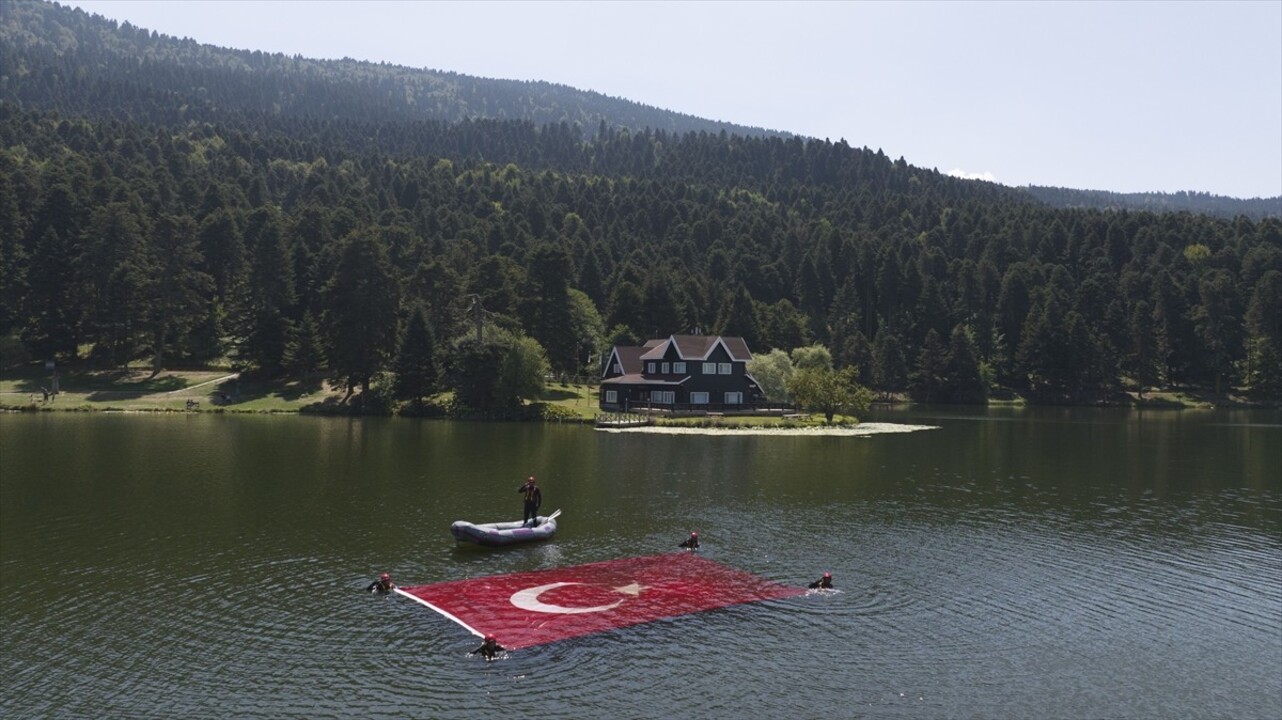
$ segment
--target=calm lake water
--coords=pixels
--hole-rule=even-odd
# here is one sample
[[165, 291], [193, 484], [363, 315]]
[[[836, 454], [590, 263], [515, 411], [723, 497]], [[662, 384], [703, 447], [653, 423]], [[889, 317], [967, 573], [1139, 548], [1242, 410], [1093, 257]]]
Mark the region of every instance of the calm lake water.
[[[0, 717], [394, 717], [461, 718], [518, 714], [549, 718], [1277, 718], [1282, 716], [1282, 415], [1276, 412], [953, 409], [881, 411], [870, 420], [935, 425], [925, 432], [865, 437], [681, 437], [598, 433], [588, 427], [278, 416], [34, 414], [0, 416]], [[477, 643], [464, 629], [402, 596], [373, 597], [361, 591], [383, 569], [406, 585], [668, 552], [694, 528], [710, 559], [781, 582], [802, 585], [830, 570], [840, 591], [713, 611], [522, 650], [491, 664], [467, 654]], [[447, 528], [455, 520], [493, 521], [520, 516], [517, 484], [531, 472], [540, 476], [547, 510], [562, 508], [560, 532], [553, 542], [494, 551], [456, 547]]]

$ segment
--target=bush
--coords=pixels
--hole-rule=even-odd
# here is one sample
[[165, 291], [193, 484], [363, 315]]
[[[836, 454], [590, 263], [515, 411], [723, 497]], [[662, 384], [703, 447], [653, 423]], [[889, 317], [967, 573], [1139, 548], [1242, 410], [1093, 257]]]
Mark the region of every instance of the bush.
[[541, 410], [542, 420], [555, 422], [574, 421], [579, 421], [579, 414], [572, 409], [561, 405], [545, 404], [541, 404]]

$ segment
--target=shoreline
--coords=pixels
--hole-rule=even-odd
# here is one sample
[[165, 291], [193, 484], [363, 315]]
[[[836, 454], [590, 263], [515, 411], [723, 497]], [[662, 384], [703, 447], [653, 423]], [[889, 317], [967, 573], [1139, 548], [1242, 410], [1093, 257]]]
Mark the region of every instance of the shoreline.
[[787, 428], [756, 427], [750, 426], [739, 428], [648, 426], [629, 428], [597, 428], [598, 431], [612, 433], [645, 433], [650, 434], [736, 436], [748, 435], [757, 436], [835, 436], [842, 437], [867, 436], [885, 434], [897, 434], [940, 429], [937, 425], [917, 425], [877, 422], [868, 422], [853, 426], [835, 427]]

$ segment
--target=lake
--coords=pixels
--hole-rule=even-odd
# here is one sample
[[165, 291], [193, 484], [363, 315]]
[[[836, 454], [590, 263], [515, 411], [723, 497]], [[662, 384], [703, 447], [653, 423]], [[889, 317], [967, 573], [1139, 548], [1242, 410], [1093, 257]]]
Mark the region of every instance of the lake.
[[[916, 408], [874, 411], [871, 421], [934, 426], [918, 432], [857, 437], [673, 436], [597, 432], [588, 426], [269, 416], [39, 413], [0, 415], [0, 717], [392, 717], [464, 718], [513, 713], [549, 718], [1277, 718], [1282, 716], [1282, 413], [1274, 411]], [[838, 591], [730, 607], [524, 649], [489, 663], [467, 653], [478, 643], [466, 630], [406, 598], [370, 596], [362, 589], [384, 569], [404, 586], [675, 551], [691, 530], [698, 530], [708, 559], [779, 582], [802, 586], [831, 570]], [[518, 484], [535, 473], [545, 494], [544, 512], [561, 508], [560, 533], [547, 543], [494, 550], [457, 546], [448, 529], [454, 519], [484, 522], [520, 518]]]

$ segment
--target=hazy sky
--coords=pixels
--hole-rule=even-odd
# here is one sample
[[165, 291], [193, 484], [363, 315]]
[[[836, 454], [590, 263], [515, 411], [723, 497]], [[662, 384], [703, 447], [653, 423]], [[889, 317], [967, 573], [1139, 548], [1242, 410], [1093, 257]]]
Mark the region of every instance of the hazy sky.
[[348, 57], [480, 76], [554, 82], [707, 118], [850, 142], [946, 172], [982, 176], [1010, 185], [1036, 184], [1127, 192], [1192, 190], [1239, 197], [1282, 196], [1282, 0], [1235, 2], [693, 2], [447, 2], [71, 0], [73, 4], [113, 19], [210, 44], [323, 58]]

